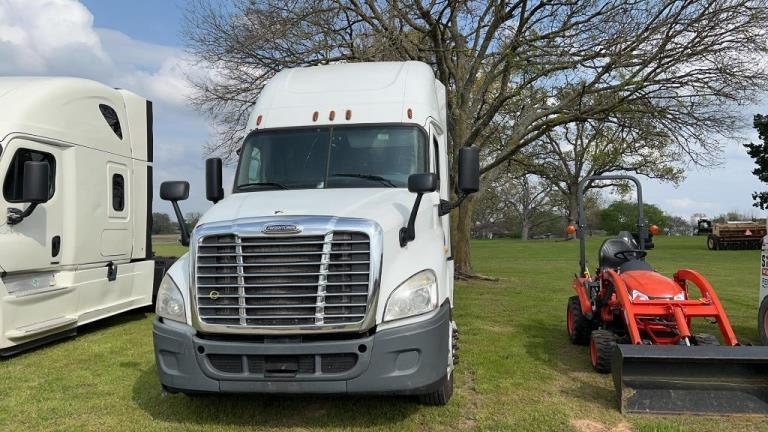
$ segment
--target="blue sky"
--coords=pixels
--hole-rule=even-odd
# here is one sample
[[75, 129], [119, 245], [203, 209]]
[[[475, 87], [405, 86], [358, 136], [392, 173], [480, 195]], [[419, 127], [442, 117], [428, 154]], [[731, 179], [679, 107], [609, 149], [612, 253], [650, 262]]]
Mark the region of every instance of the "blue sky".
[[[72, 75], [95, 79], [109, 85], [129, 89], [154, 101], [155, 111], [155, 211], [171, 212], [169, 205], [159, 200], [157, 190], [161, 181], [171, 179], [187, 179], [192, 185], [190, 200], [183, 204], [183, 211], [204, 211], [209, 205], [204, 198], [204, 161], [203, 146], [210, 138], [209, 123], [186, 104], [186, 99], [191, 93], [186, 77], [200, 72], [184, 52], [180, 32], [182, 24], [184, 0], [82, 0], [0, 0], [0, 75]], [[733, 210], [763, 215], [751, 206], [751, 192], [764, 188], [751, 173], [753, 165], [739, 142], [725, 142], [724, 165], [711, 170], [689, 170], [687, 179], [678, 187], [649, 180], [643, 180], [646, 201], [658, 205], [667, 212], [685, 217], [701, 211], [711, 216]], [[757, 137], [750, 127], [752, 114], [759, 111], [768, 113], [768, 104], [744, 110], [745, 139], [755, 141]], [[229, 169], [224, 182], [231, 180], [232, 175]]]

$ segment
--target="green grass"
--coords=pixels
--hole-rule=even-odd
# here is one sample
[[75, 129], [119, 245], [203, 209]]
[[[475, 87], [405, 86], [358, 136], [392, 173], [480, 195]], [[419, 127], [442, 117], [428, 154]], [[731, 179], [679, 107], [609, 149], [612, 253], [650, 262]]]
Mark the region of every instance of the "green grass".
[[[181, 395], [161, 396], [152, 350], [151, 313], [140, 312], [125, 314], [82, 329], [79, 337], [0, 361], [0, 430], [194, 430], [205, 431], [232, 430], [404, 430], [411, 431], [471, 429], [487, 430], [680, 431], [741, 431], [768, 430], [766, 417], [675, 417], [621, 416], [614, 405], [611, 378], [590, 371], [586, 348], [569, 345], [564, 330], [565, 302], [572, 292], [569, 284], [577, 266], [577, 244], [573, 242], [495, 240], [473, 242], [472, 251], [476, 271], [501, 278], [495, 283], [460, 283], [456, 290], [456, 317], [462, 332], [461, 362], [456, 372], [456, 393], [448, 407], [422, 407], [409, 398], [215, 396], [191, 399]], [[756, 321], [759, 251], [707, 251], [703, 238], [658, 238], [648, 260], [667, 275], [679, 267], [695, 268], [708, 277], [718, 291], [738, 335], [757, 341]], [[182, 252], [183, 248], [170, 244], [155, 248], [158, 256]], [[594, 257], [599, 240], [591, 240], [589, 257]], [[706, 323], [703, 329], [715, 333], [715, 327]]]

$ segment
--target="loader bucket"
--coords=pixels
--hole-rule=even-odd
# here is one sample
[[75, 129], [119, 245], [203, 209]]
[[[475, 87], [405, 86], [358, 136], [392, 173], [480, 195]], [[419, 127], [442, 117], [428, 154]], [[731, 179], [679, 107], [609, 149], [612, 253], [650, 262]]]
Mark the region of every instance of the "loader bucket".
[[749, 414], [768, 415], [768, 346], [687, 346], [618, 344], [614, 351], [612, 362], [613, 380], [621, 413], [686, 414], [705, 414], [716, 415]]

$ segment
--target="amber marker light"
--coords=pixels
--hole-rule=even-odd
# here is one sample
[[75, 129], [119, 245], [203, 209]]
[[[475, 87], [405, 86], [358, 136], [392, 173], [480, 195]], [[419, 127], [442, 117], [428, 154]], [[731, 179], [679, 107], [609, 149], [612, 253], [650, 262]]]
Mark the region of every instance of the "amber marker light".
[[261, 124], [262, 120], [262, 115], [258, 115], [257, 119], [256, 120], [256, 125], [259, 126]]
[[656, 225], [651, 225], [649, 229], [650, 233], [653, 235], [657, 235], [659, 232], [659, 227]]
[[571, 235], [575, 234], [577, 230], [575, 226], [573, 225], [568, 225], [566, 229], [566, 233], [570, 235]]
[[351, 120], [352, 115], [352, 111], [350, 110], [346, 110], [345, 117], [346, 120]]
[[319, 116], [319, 114], [316, 110], [313, 114], [312, 119], [313, 122], [317, 121]]
[[414, 118], [413, 117], [413, 112], [411, 108], [408, 108], [407, 111], [407, 117], [410, 119]]
[[333, 111], [330, 111], [329, 116], [330, 117], [328, 117], [330, 121], [333, 121], [335, 118], [335, 111], [331, 110]]

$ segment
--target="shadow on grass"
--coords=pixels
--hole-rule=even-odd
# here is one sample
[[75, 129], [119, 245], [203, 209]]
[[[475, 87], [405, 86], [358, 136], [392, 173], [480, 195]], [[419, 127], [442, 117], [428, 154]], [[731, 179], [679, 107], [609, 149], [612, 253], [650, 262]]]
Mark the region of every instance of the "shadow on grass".
[[519, 325], [524, 333], [530, 335], [523, 343], [524, 348], [528, 355], [535, 359], [537, 365], [548, 368], [558, 376], [573, 384], [567, 386], [563, 386], [560, 391], [569, 397], [599, 404], [604, 409], [617, 410], [613, 389], [598, 385], [588, 378], [590, 374], [599, 375], [591, 369], [587, 348], [571, 344], [567, 336], [564, 311], [562, 320], [548, 321], [541, 320], [527, 321]]
[[297, 427], [310, 429], [331, 427], [340, 428], [390, 426], [394, 429], [418, 410], [417, 398], [405, 397], [302, 396], [264, 395], [198, 395], [190, 397], [182, 394], [162, 395], [155, 365], [142, 371], [133, 388], [133, 398], [137, 405], [155, 420], [183, 424], [240, 426], [255, 425], [266, 427]]

